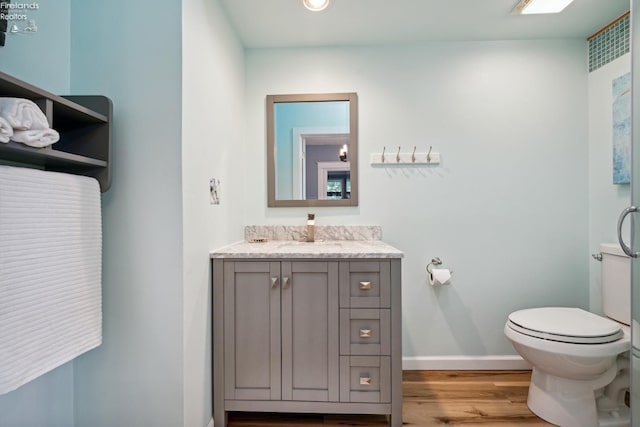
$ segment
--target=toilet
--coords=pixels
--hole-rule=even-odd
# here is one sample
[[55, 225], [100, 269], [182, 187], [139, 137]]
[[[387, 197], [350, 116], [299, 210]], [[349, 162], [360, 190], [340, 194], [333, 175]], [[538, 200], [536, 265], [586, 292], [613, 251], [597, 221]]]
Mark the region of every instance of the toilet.
[[630, 378], [629, 370], [631, 298], [630, 260], [617, 244], [600, 244], [602, 259], [602, 283], [603, 317], [578, 308], [560, 307], [545, 307], [520, 310], [510, 314], [504, 329], [505, 334], [516, 350], [533, 368], [527, 403], [531, 411], [546, 421], [562, 427], [631, 427], [630, 411], [625, 402], [628, 397]]

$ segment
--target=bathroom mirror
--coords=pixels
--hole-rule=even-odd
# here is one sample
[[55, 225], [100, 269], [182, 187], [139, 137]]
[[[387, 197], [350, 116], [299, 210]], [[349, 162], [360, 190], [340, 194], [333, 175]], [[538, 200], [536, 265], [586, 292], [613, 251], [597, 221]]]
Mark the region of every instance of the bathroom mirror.
[[266, 99], [267, 139], [268, 207], [337, 206], [358, 206], [357, 175], [357, 144], [358, 134], [357, 111], [357, 93], [330, 93], [328, 94], [304, 94], [268, 95]]

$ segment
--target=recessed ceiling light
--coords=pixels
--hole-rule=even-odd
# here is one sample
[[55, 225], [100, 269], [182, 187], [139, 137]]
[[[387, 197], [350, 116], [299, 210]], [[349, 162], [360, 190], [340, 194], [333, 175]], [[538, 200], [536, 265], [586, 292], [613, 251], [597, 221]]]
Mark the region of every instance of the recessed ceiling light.
[[325, 9], [329, 6], [330, 2], [330, 0], [303, 0], [303, 3], [306, 8], [312, 11], [321, 11]]
[[557, 13], [561, 11], [569, 5], [574, 0], [520, 0], [520, 1], [513, 10], [512, 13], [517, 14], [534, 14]]

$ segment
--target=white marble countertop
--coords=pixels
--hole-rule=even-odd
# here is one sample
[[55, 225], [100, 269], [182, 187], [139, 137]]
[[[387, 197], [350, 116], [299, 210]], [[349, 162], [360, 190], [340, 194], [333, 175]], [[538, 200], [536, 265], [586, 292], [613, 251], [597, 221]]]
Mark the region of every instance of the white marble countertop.
[[263, 259], [272, 258], [387, 258], [402, 258], [404, 253], [380, 240], [330, 240], [310, 242], [304, 242], [292, 240], [274, 240], [260, 243], [251, 243], [244, 241], [238, 242], [209, 252], [211, 258], [259, 258]]

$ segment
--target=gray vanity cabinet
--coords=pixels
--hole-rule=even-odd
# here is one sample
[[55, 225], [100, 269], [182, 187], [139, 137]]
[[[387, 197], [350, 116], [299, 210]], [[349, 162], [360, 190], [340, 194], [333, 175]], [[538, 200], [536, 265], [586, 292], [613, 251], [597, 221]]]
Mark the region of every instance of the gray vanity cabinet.
[[338, 262], [301, 261], [283, 262], [249, 261], [224, 262], [224, 326], [225, 400], [258, 400], [327, 402], [338, 400], [339, 386], [339, 363]]
[[227, 256], [213, 259], [213, 403], [215, 426], [227, 426], [227, 412], [345, 413], [389, 415], [389, 424], [394, 427], [402, 426], [402, 386], [400, 288], [400, 259], [299, 258], [235, 258]]

